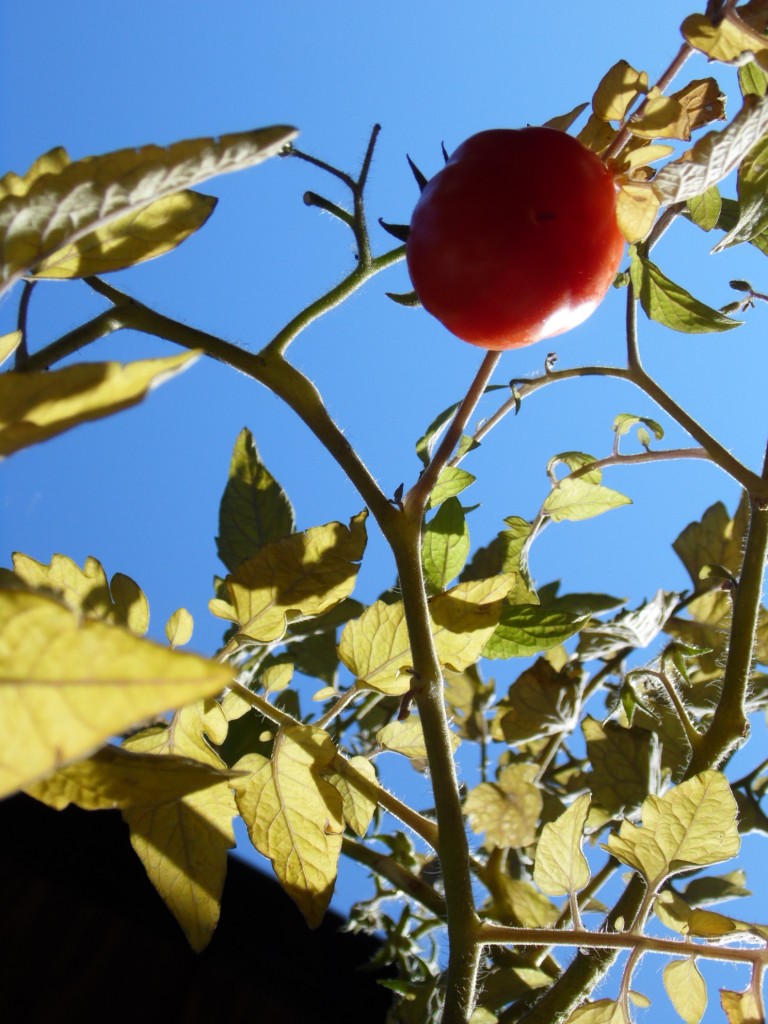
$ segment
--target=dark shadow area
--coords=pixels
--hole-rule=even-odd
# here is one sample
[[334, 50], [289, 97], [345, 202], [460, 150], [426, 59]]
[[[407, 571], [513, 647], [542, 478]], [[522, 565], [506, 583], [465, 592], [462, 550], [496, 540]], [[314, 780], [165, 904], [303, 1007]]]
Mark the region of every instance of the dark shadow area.
[[216, 1024], [306, 1024], [332, 1019], [335, 1024], [384, 1023], [391, 993], [375, 983], [378, 974], [361, 971], [378, 949], [374, 938], [341, 932], [342, 918], [329, 914], [314, 933], [274, 880], [232, 857], [223, 896], [221, 920], [209, 948], [195, 955], [148, 880], [129, 843], [128, 830], [117, 812], [85, 812], [72, 807], [58, 813], [23, 795], [0, 802], [0, 929], [0, 1019], [9, 1024], [45, 1024], [63, 1021], [149, 1024], [153, 1021]]

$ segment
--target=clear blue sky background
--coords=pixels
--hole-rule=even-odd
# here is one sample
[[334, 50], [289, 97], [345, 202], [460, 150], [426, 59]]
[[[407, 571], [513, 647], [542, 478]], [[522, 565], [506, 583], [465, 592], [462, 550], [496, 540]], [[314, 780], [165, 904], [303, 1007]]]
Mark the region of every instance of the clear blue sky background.
[[[590, 98], [602, 74], [620, 57], [658, 77], [680, 45], [679, 24], [696, 6], [679, 0], [651, 0], [638, 7], [597, 0], [587, 5], [556, 0], [544, 6], [485, 0], [394, 0], [389, 4], [167, 0], [111, 9], [95, 2], [38, 0], [33, 11], [15, 3], [0, 8], [0, 169], [21, 172], [42, 152], [63, 144], [73, 157], [285, 122], [301, 129], [299, 147], [348, 170], [356, 169], [375, 121], [383, 125], [368, 196], [374, 246], [380, 252], [392, 245], [375, 220], [408, 221], [417, 192], [404, 158], [407, 151], [428, 175], [441, 165], [440, 142], [450, 149], [480, 128], [537, 124]], [[211, 654], [220, 642], [222, 624], [207, 613], [213, 574], [220, 571], [213, 538], [232, 445], [242, 426], [251, 428], [264, 459], [295, 503], [299, 529], [355, 514], [361, 501], [307, 431], [267, 392], [224, 367], [201, 362], [136, 409], [79, 429], [6, 461], [0, 495], [0, 565], [17, 549], [45, 562], [58, 551], [82, 563], [88, 554], [137, 580], [151, 600], [153, 636], [160, 638], [168, 615], [183, 604], [196, 616], [195, 650]], [[255, 349], [352, 267], [351, 238], [340, 224], [301, 203], [306, 188], [346, 200], [337, 184], [300, 161], [277, 161], [203, 186], [221, 200], [211, 222], [175, 253], [112, 278], [113, 282], [161, 311]], [[383, 295], [410, 288], [404, 266], [399, 264], [305, 334], [291, 355], [322, 390], [332, 411], [388, 492], [419, 472], [413, 444], [437, 412], [462, 396], [482, 353], [459, 342], [421, 310], [402, 310]], [[534, 547], [532, 569], [539, 584], [562, 578], [564, 591], [601, 590], [639, 602], [659, 588], [684, 589], [688, 580], [669, 545], [683, 527], [718, 499], [734, 509], [739, 489], [719, 471], [699, 461], [610, 471], [605, 482], [631, 496], [634, 504], [587, 523], [553, 526]], [[466, 498], [483, 504], [470, 518], [473, 545], [488, 543], [511, 513], [531, 519], [547, 492], [545, 462], [556, 452], [572, 449], [608, 455], [614, 415], [628, 412], [660, 418], [671, 447], [687, 441], [644, 396], [615, 381], [572, 382], [538, 393], [464, 465], [480, 477]], [[757, 309], [745, 327], [726, 335], [686, 336], [641, 323], [641, 349], [648, 369], [739, 458], [758, 469], [765, 440], [765, 309]], [[660, 243], [655, 256], [666, 272], [716, 307], [730, 300], [729, 277], [745, 277], [764, 287], [765, 257], [742, 248], [711, 258], [708, 237], [684, 223]], [[495, 381], [537, 373], [551, 347], [564, 365], [623, 362], [623, 293], [611, 293], [594, 317], [570, 335], [504, 356]], [[79, 283], [39, 286], [30, 313], [32, 346], [40, 346], [101, 310], [104, 302]], [[127, 359], [169, 354], [167, 345], [125, 333], [90, 348], [88, 359]], [[357, 594], [368, 601], [393, 582], [393, 567], [374, 529]], [[344, 868], [335, 905], [344, 909], [360, 891], [361, 876]], [[0, 306], [0, 332], [14, 327], [17, 295]], [[505, 689], [519, 667], [496, 664], [494, 674]], [[690, 62], [681, 81], [709, 73], [702, 59]], [[419, 801], [426, 788], [408, 768]], [[764, 898], [749, 911], [766, 919]]]

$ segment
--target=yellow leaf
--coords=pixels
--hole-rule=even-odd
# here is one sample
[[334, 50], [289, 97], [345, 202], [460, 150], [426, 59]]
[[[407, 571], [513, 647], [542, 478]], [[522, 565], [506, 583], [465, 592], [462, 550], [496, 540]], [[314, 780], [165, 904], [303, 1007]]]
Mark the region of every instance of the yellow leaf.
[[543, 804], [541, 792], [533, 782], [537, 774], [537, 766], [518, 763], [506, 767], [500, 772], [496, 783], [482, 783], [470, 792], [465, 802], [465, 811], [474, 832], [487, 834], [484, 844], [487, 848], [502, 847], [522, 848], [531, 844], [536, 840], [537, 827]]
[[676, 1011], [686, 1024], [699, 1024], [707, 1007], [707, 993], [706, 984], [699, 971], [693, 958], [670, 961], [663, 970], [663, 982], [668, 995]]
[[48, 589], [57, 594], [71, 609], [91, 618], [116, 625], [124, 625], [139, 637], [145, 635], [149, 624], [149, 609], [146, 597], [136, 583], [127, 576], [116, 574], [109, 585], [103, 568], [98, 560], [89, 555], [82, 570], [67, 556], [54, 554], [48, 566], [16, 551], [13, 556], [14, 573], [29, 586], [37, 590]]
[[651, 795], [644, 801], [641, 811], [643, 826], [637, 826], [626, 820], [622, 821], [619, 834], [609, 836], [606, 848], [623, 863], [630, 865], [644, 875], [654, 891], [666, 878], [692, 867], [713, 864], [729, 859], [738, 853], [740, 846], [737, 824], [737, 806], [725, 776], [709, 769], [669, 790], [661, 797]]
[[0, 589], [0, 781], [0, 794], [5, 795], [30, 784], [66, 763], [85, 757], [111, 737], [142, 720], [205, 695], [213, 695], [225, 687], [231, 678], [228, 669], [204, 658], [173, 651], [134, 636], [122, 629], [79, 617], [52, 597], [21, 590]]
[[[457, 671], [462, 671], [477, 660], [500, 618], [504, 599], [516, 581], [516, 574], [511, 573], [489, 579], [460, 584], [429, 602], [433, 636], [438, 656], [442, 664]], [[342, 633], [338, 650], [340, 659], [365, 686], [390, 695], [403, 695], [409, 688], [409, 678], [404, 670], [411, 668], [413, 663], [402, 601], [389, 605], [379, 601], [370, 606], [359, 619], [348, 622]]]
[[187, 190], [166, 197], [108, 223], [103, 227], [56, 251], [35, 268], [32, 276], [39, 279], [68, 279], [113, 272], [162, 255], [175, 248], [206, 223], [218, 201], [213, 197]]
[[[354, 775], [348, 772], [342, 773], [335, 770], [325, 776], [327, 780], [339, 793], [342, 799], [342, 811], [344, 819], [358, 836], [365, 836], [377, 805], [366, 792], [355, 785]], [[355, 756], [349, 759], [348, 766], [376, 784], [377, 778], [375, 767], [366, 757]]]
[[705, 14], [694, 14], [686, 18], [681, 27], [682, 34], [692, 46], [704, 53], [711, 59], [740, 66], [748, 63], [754, 58], [762, 68], [768, 68], [768, 42], [764, 35], [739, 17], [736, 11], [728, 11], [715, 27]]
[[511, 878], [505, 874], [494, 876], [487, 876], [483, 879], [490, 889], [493, 898], [489, 910], [490, 916], [501, 923], [530, 928], [551, 927], [560, 917], [560, 909], [539, 892], [530, 882]]
[[697, 129], [718, 120], [725, 120], [725, 98], [717, 81], [712, 78], [690, 81], [683, 89], [673, 93], [673, 98], [682, 104], [686, 112], [691, 131]]
[[294, 671], [294, 664], [286, 663], [283, 663], [271, 666], [264, 671], [261, 677], [261, 684], [266, 694], [279, 692], [288, 687], [292, 679]]
[[638, 183], [626, 182], [620, 188], [617, 195], [617, 202], [616, 213], [618, 226], [625, 238], [630, 242], [637, 242], [644, 238], [653, 226], [661, 205], [660, 200], [650, 186]]
[[751, 984], [744, 992], [738, 992], [722, 989], [720, 991], [721, 1005], [727, 1016], [728, 1024], [765, 1024], [765, 1018], [762, 1007], [762, 1001]]
[[661, 144], [647, 144], [631, 151], [624, 151], [622, 154], [622, 168], [630, 171], [642, 167], [646, 167], [657, 160], [662, 159], [670, 155], [674, 152], [674, 147], [670, 145]]
[[165, 631], [169, 644], [174, 648], [186, 645], [190, 640], [192, 636], [194, 623], [192, 615], [184, 608], [180, 608], [173, 613], [166, 624]]
[[191, 793], [228, 780], [230, 773], [187, 757], [168, 755], [145, 754], [114, 746], [106, 746], [87, 759], [66, 767], [27, 788], [27, 794], [59, 810], [73, 804], [87, 810], [125, 809], [129, 807], [151, 807], [170, 801], [175, 801]]
[[26, 373], [8, 372], [0, 375], [0, 457], [45, 440], [81, 423], [100, 418], [138, 404], [152, 388], [189, 365], [198, 357], [196, 353], [187, 352], [171, 357], [136, 361], [128, 364], [110, 363], [79, 364], [55, 371]]
[[37, 158], [25, 175], [21, 176], [9, 171], [0, 181], [0, 200], [9, 195], [22, 196], [26, 194], [33, 183], [44, 174], [57, 174], [72, 162], [64, 147], [56, 147]]
[[[227, 777], [217, 784], [177, 799], [146, 806], [129, 806], [121, 811], [131, 831], [131, 842], [154, 886], [184, 931], [192, 948], [199, 951], [207, 945], [217, 924], [227, 864], [227, 851], [235, 845], [232, 821], [237, 813], [231, 779]], [[227, 722], [221, 707], [213, 699], [197, 702], [179, 710], [168, 728], [152, 728], [131, 737], [124, 744], [127, 749], [157, 756], [173, 755], [189, 757], [217, 769], [225, 769], [224, 763], [208, 744], [206, 737], [221, 743], [226, 736]]]
[[670, 138], [688, 141], [691, 136], [690, 122], [687, 111], [683, 104], [672, 97], [657, 94], [649, 96], [641, 116], [631, 118], [627, 126], [633, 135], [645, 139]]
[[[376, 739], [381, 746], [388, 750], [401, 753], [412, 759], [423, 759], [427, 757], [427, 752], [421, 722], [419, 716], [411, 713], [404, 721], [396, 720], [391, 722], [377, 732]], [[452, 732], [451, 743], [454, 751], [459, 747], [460, 741], [459, 737]]]
[[617, 133], [611, 125], [592, 114], [584, 127], [576, 137], [589, 149], [599, 155], [610, 145]]
[[236, 764], [235, 770], [250, 772], [248, 778], [235, 780], [238, 807], [247, 826], [251, 840], [258, 851], [271, 860], [279, 882], [301, 911], [311, 929], [318, 927], [330, 902], [335, 882], [343, 832], [343, 803], [340, 792], [321, 774], [331, 766], [336, 755], [336, 749], [329, 735], [322, 730], [309, 726], [297, 726], [278, 731], [271, 761], [257, 754], [248, 754]]
[[582, 851], [583, 833], [590, 805], [590, 794], [581, 794], [569, 808], [554, 821], [544, 825], [536, 849], [534, 880], [543, 893], [550, 896], [561, 896], [577, 892], [585, 887], [590, 879], [589, 865]]
[[22, 336], [22, 331], [16, 330], [2, 336], [0, 336], [0, 366], [13, 353], [21, 342]]
[[289, 622], [319, 615], [338, 604], [352, 592], [366, 542], [365, 520], [368, 513], [363, 512], [351, 519], [349, 528], [337, 522], [294, 534], [266, 545], [254, 556], [241, 563], [235, 573], [227, 576], [225, 582], [229, 600], [212, 600], [209, 608], [217, 616], [236, 622], [242, 635], [263, 643], [273, 642], [283, 636]]
[[621, 1004], [612, 1000], [604, 999], [593, 1002], [585, 1003], [574, 1011], [567, 1019], [566, 1024], [629, 1024]]
[[0, 250], [3, 254], [0, 270], [0, 288], [6, 289], [61, 248], [72, 244], [128, 214], [138, 211], [163, 198], [198, 184], [214, 176], [250, 167], [279, 152], [297, 134], [293, 128], [277, 126], [241, 133], [179, 142], [165, 148], [153, 145], [122, 150], [73, 162], [50, 160], [47, 171], [29, 171], [19, 193], [18, 180], [11, 179], [0, 201]]
[[648, 76], [646, 72], [639, 72], [634, 69], [624, 60], [619, 60], [604, 76], [593, 97], [592, 104], [595, 115], [603, 121], [622, 121], [629, 107], [636, 98], [646, 92], [648, 87]]

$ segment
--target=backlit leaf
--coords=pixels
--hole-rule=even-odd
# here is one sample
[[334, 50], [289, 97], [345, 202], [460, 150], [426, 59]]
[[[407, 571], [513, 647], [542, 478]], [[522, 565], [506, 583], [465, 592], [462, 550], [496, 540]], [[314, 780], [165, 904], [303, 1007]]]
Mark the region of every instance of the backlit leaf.
[[[404, 720], [396, 720], [391, 722], [378, 731], [376, 735], [377, 740], [382, 747], [388, 750], [400, 753], [412, 759], [423, 759], [427, 757], [427, 752], [420, 717], [416, 714], [411, 714]], [[455, 751], [460, 743], [459, 737], [452, 733], [451, 738], [452, 747]]]
[[611, 1000], [604, 999], [596, 1001], [585, 1003], [574, 1011], [567, 1019], [566, 1024], [629, 1024], [621, 1004]]
[[219, 535], [216, 539], [218, 555], [228, 570], [234, 573], [242, 562], [258, 553], [266, 544], [283, 539], [294, 531], [294, 513], [290, 502], [278, 483], [262, 463], [252, 435], [245, 427], [237, 438], [230, 463], [229, 476], [220, 504], [219, 515]]
[[[559, 918], [561, 910], [528, 881], [511, 878], [507, 875], [498, 873], [494, 876], [486, 875], [484, 879], [493, 897], [489, 915], [501, 923], [525, 927], [551, 927]], [[551, 977], [547, 985], [551, 984]]]
[[749, 986], [743, 993], [724, 989], [720, 990], [721, 1005], [726, 1014], [728, 1024], [765, 1024], [765, 1017], [763, 1013], [762, 1001], [758, 996], [753, 987]]
[[674, 550], [685, 566], [696, 590], [708, 589], [708, 585], [702, 582], [701, 571], [704, 566], [718, 564], [723, 566], [734, 575], [738, 575], [741, 568], [743, 543], [749, 519], [749, 501], [743, 497], [732, 519], [724, 504], [719, 501], [708, 508], [699, 522], [689, 523], [673, 543]]
[[505, 599], [514, 585], [516, 577], [514, 573], [505, 573], [488, 579], [461, 583], [432, 599], [429, 606], [436, 649], [441, 664], [457, 671], [462, 671], [477, 661], [497, 627], [504, 610]]
[[689, 958], [682, 960], [672, 960], [663, 969], [663, 982], [668, 995], [675, 1009], [686, 1024], [699, 1024], [707, 1007], [707, 993], [706, 984], [699, 971], [693, 958]]
[[596, 803], [611, 815], [633, 812], [658, 784], [658, 751], [655, 735], [638, 727], [626, 728], [611, 720], [602, 724], [587, 715], [582, 722], [582, 728], [587, 744], [588, 753], [593, 769], [585, 778], [592, 790]]
[[736, 856], [741, 845], [737, 827], [737, 807], [725, 775], [709, 769], [669, 790], [660, 797], [651, 794], [644, 802], [641, 813], [643, 822], [640, 827], [624, 819], [618, 835], [610, 835], [606, 848], [621, 861], [637, 869], [647, 880], [654, 891], [668, 877], [692, 867], [718, 863]]
[[575, 479], [567, 477], [558, 482], [546, 499], [541, 509], [553, 522], [570, 521], [580, 521], [595, 517], [620, 506], [631, 504], [631, 499], [610, 488], [590, 482], [587, 476]]
[[241, 133], [179, 142], [165, 148], [154, 146], [126, 149], [53, 167], [52, 172], [27, 176], [23, 193], [10, 191], [0, 199], [0, 247], [4, 256], [0, 268], [0, 287], [6, 288], [64, 246], [74, 244], [87, 235], [158, 200], [198, 184], [214, 176], [250, 167], [279, 152], [297, 134], [293, 128], [278, 126]]
[[444, 501], [434, 516], [424, 529], [422, 543], [422, 559], [426, 581], [433, 591], [441, 592], [460, 573], [465, 564], [470, 547], [469, 531], [461, 504], [455, 496]]
[[642, 424], [652, 431], [657, 440], [661, 440], [664, 436], [664, 430], [658, 422], [650, 418], [637, 416], [632, 414], [620, 414], [615, 417], [613, 425], [613, 429], [617, 436], [625, 436], [634, 426]]
[[538, 771], [537, 766], [519, 763], [507, 766], [501, 770], [495, 783], [483, 783], [471, 790], [465, 801], [465, 812], [475, 833], [485, 833], [484, 845], [489, 849], [496, 847], [521, 848], [535, 842], [538, 823], [543, 804], [541, 792], [534, 783]]
[[616, 216], [619, 228], [625, 239], [630, 243], [635, 243], [645, 238], [652, 228], [662, 204], [650, 184], [628, 181], [621, 184], [617, 194]]
[[709, 231], [717, 226], [722, 207], [722, 200], [717, 185], [713, 185], [703, 193], [687, 200], [687, 210], [694, 223], [704, 231]]
[[[568, 467], [571, 471], [580, 470], [597, 461], [594, 456], [578, 451], [561, 452], [549, 459], [545, 470], [554, 483], [555, 477], [555, 468], [560, 464]], [[580, 478], [591, 484], [599, 484], [602, 479], [602, 471], [598, 468], [583, 474]]]
[[165, 254], [178, 246], [206, 223], [218, 202], [215, 198], [185, 189], [110, 222], [101, 228], [82, 237], [73, 244], [63, 246], [36, 266], [32, 276], [45, 279], [69, 279], [117, 271]]
[[648, 76], [646, 72], [638, 72], [624, 60], [620, 60], [608, 71], [601, 81], [592, 99], [592, 106], [596, 116], [605, 121], [622, 121], [628, 109], [635, 99], [646, 92], [648, 87]]
[[270, 859], [280, 884], [297, 905], [311, 928], [318, 927], [330, 902], [335, 882], [343, 832], [343, 803], [341, 794], [322, 774], [332, 766], [337, 751], [329, 735], [322, 730], [309, 726], [295, 726], [278, 732], [271, 761], [257, 754], [250, 754], [237, 763], [236, 769], [252, 773], [247, 778], [235, 780], [238, 808], [248, 828], [250, 838], [257, 850]]
[[587, 626], [582, 632], [579, 641], [579, 652], [585, 659], [600, 658], [606, 659], [626, 647], [637, 648], [646, 646], [652, 642], [667, 623], [680, 598], [679, 594], [659, 590], [651, 601], [643, 602], [638, 609], [623, 610], [610, 621]]
[[[367, 792], [355, 785], [354, 775], [348, 771], [342, 774], [335, 770], [325, 775], [328, 782], [336, 788], [342, 799], [342, 810], [343, 818], [356, 834], [361, 837], [366, 834], [377, 805]], [[373, 783], [377, 782], [376, 770], [372, 762], [361, 755], [349, 758], [348, 767], [368, 778]]]
[[681, 27], [683, 34], [691, 45], [707, 55], [710, 59], [737, 65], [745, 64], [754, 59], [763, 67], [768, 68], [768, 44], [764, 36], [737, 15], [718, 19], [717, 26], [704, 14], [695, 14], [686, 18]]
[[741, 321], [734, 320], [693, 297], [690, 293], [664, 275], [655, 264], [634, 252], [632, 256], [630, 271], [636, 294], [644, 311], [649, 318], [681, 333], [710, 333], [730, 330], [741, 325]]
[[180, 608], [173, 613], [166, 624], [165, 630], [168, 641], [173, 648], [186, 645], [190, 640], [192, 636], [194, 623], [191, 614], [184, 608]]
[[21, 342], [23, 336], [21, 331], [17, 330], [4, 335], [0, 336], [0, 365], [2, 365], [6, 360], [17, 348]]
[[737, 185], [739, 200], [739, 215], [737, 223], [712, 249], [713, 254], [719, 252], [730, 246], [752, 240], [768, 228], [768, 201], [765, 196], [768, 185], [768, 168], [766, 164], [768, 157], [768, 140], [762, 139], [747, 155], [738, 168]]
[[366, 543], [365, 520], [368, 514], [364, 512], [352, 518], [349, 528], [337, 522], [292, 535], [266, 545], [255, 555], [240, 564], [235, 572], [227, 576], [225, 582], [229, 600], [213, 599], [209, 606], [213, 614], [237, 623], [240, 634], [265, 644], [280, 639], [291, 621], [321, 614], [344, 600], [352, 591]]
[[631, 119], [627, 126], [633, 135], [646, 139], [667, 138], [689, 140], [691, 132], [689, 119], [685, 108], [681, 102], [673, 97], [659, 94], [655, 89], [654, 93], [649, 96], [641, 116]]
[[513, 745], [564, 733], [571, 730], [578, 697], [578, 683], [565, 673], [558, 673], [545, 659], [539, 658], [533, 666], [522, 673], [509, 688], [507, 696], [496, 704], [497, 713], [492, 725], [492, 734], [494, 738]]
[[490, 659], [504, 659], [529, 656], [554, 648], [582, 629], [590, 619], [590, 615], [577, 615], [536, 605], [507, 605], [502, 610], [499, 624], [484, 647], [483, 655]]
[[677, 161], [669, 163], [658, 172], [652, 183], [653, 190], [663, 204], [667, 205], [683, 201], [702, 194], [725, 178], [736, 168], [743, 158], [765, 133], [768, 128], [768, 99], [749, 96], [744, 99], [743, 107], [726, 128], [719, 132], [713, 131], [703, 137]]
[[470, 473], [458, 467], [446, 466], [441, 472], [435, 485], [430, 495], [427, 507], [431, 509], [438, 506], [448, 498], [456, 496], [472, 484], [477, 478]]
[[725, 97], [716, 79], [712, 78], [692, 80], [672, 95], [683, 107], [686, 113], [691, 131], [696, 130], [716, 120], [725, 120]]
[[536, 848], [534, 880], [543, 893], [549, 896], [562, 896], [580, 891], [588, 884], [591, 876], [588, 862], [582, 851], [583, 834], [590, 803], [590, 794], [581, 794], [570, 807], [553, 822], [549, 822], [544, 825]]
[[82, 363], [54, 371], [23, 373], [10, 371], [0, 375], [0, 456], [5, 456], [33, 444], [38, 443], [82, 423], [109, 415], [138, 404], [157, 385], [191, 364], [197, 357], [196, 353], [185, 352], [171, 357], [143, 360], [127, 364], [111, 363]]
[[220, 691], [230, 682], [230, 672], [218, 663], [139, 639], [122, 629], [89, 619], [84, 620], [53, 598], [21, 590], [0, 590], [0, 720], [3, 724], [0, 767], [0, 793], [8, 794], [31, 783], [67, 763], [87, 756], [111, 737], [153, 715]]

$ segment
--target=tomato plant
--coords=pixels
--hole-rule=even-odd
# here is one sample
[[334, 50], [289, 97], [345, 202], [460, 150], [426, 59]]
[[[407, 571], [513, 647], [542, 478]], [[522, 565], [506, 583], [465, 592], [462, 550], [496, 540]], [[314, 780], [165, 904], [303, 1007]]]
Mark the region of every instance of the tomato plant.
[[526, 345], [567, 331], [587, 318], [602, 300], [616, 273], [625, 246], [615, 216], [616, 195], [612, 175], [604, 163], [576, 139], [550, 127], [486, 130], [467, 139], [427, 184], [413, 213], [407, 245], [408, 270], [423, 306], [460, 339], [487, 349], [500, 350]]

